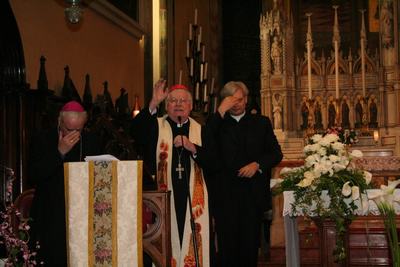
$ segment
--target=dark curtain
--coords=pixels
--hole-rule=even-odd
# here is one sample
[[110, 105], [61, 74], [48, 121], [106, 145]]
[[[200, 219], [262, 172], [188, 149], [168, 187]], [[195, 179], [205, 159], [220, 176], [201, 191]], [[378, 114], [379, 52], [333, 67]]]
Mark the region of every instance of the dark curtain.
[[[23, 50], [20, 35], [14, 15], [8, 0], [2, 0], [0, 4], [0, 97], [0, 164], [3, 170], [4, 166], [14, 169], [17, 178], [14, 183], [15, 187], [15, 195], [22, 190], [22, 182], [21, 178], [23, 174], [24, 148], [24, 129], [23, 124], [24, 120], [23, 111], [23, 107], [24, 91], [26, 90], [25, 69]], [[0, 185], [0, 201], [4, 201], [4, 188], [6, 176], [2, 174]]]

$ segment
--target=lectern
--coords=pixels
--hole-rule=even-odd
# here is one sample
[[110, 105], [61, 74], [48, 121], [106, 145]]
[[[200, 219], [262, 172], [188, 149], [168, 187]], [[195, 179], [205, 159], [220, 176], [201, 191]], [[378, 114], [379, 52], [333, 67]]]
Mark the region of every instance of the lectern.
[[142, 161], [91, 161], [89, 162], [65, 163], [64, 167], [65, 173], [65, 190], [67, 237], [67, 253], [69, 266], [96, 266], [100, 265], [107, 266], [142, 266], [142, 177]]

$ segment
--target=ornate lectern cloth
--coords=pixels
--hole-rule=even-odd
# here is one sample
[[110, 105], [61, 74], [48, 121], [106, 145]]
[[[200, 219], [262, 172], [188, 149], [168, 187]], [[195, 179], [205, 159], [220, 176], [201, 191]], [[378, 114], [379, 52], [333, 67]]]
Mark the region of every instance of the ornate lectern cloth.
[[91, 162], [65, 163], [64, 167], [65, 173], [65, 195], [66, 209], [67, 243], [68, 266], [123, 266], [142, 266], [142, 187], [141, 183], [142, 167], [142, 161], [89, 161]]
[[[195, 163], [193, 159], [190, 159], [190, 176], [189, 180], [192, 205], [192, 212], [195, 222], [197, 243], [199, 259], [201, 267], [208, 267], [210, 263], [209, 248], [209, 232], [208, 193], [201, 168]], [[192, 267], [196, 266], [190, 223], [189, 205], [187, 205], [185, 223], [183, 236], [182, 247], [180, 245], [174, 199], [172, 196], [170, 205], [171, 215], [171, 240], [172, 254], [171, 267]], [[173, 142], [173, 134], [171, 128], [165, 117], [158, 118], [159, 136], [157, 146], [157, 178], [158, 184], [163, 183], [166, 189], [171, 191], [174, 196], [174, 191], [172, 186], [171, 167]], [[201, 146], [201, 126], [194, 120], [190, 118], [189, 139], [194, 144]]]

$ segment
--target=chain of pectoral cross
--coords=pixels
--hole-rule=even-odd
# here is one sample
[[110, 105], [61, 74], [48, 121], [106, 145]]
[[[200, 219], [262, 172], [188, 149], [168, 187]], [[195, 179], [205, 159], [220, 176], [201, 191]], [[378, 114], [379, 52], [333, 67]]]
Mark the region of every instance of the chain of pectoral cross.
[[184, 170], [184, 169], [181, 163], [181, 158], [183, 151], [183, 146], [181, 149], [177, 149], [178, 153], [178, 165], [176, 169], [175, 169], [178, 173], [178, 178], [181, 179], [183, 178], [182, 174]]

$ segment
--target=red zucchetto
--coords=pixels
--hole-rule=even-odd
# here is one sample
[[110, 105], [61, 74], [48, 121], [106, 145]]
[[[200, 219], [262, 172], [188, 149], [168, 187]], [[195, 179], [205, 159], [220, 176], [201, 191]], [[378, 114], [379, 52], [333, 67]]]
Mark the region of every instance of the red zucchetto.
[[185, 90], [189, 92], [191, 91], [184, 85], [180, 84], [174, 84], [176, 85], [172, 85], [169, 89], [169, 92], [171, 92], [175, 90], [182, 89], [180, 90]]
[[75, 101], [71, 101], [69, 102], [68, 102], [62, 107], [61, 112], [85, 112], [84, 108], [82, 106], [79, 102]]

